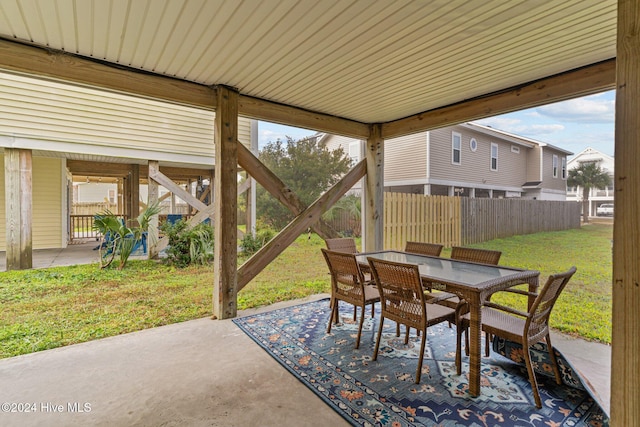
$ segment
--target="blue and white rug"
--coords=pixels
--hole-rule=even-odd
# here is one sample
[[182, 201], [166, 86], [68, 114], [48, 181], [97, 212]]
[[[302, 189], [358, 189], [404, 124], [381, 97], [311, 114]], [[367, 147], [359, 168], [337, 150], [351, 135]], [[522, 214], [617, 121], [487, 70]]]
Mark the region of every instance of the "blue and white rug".
[[[332, 327], [332, 334], [325, 334], [330, 311], [328, 299], [236, 319], [236, 324], [295, 376], [353, 425], [362, 426], [519, 426], [557, 427], [562, 426], [608, 426], [609, 420], [598, 404], [583, 387], [580, 378], [562, 356], [560, 363], [565, 385], [557, 385], [546, 359], [546, 352], [540, 351], [534, 358], [536, 368], [547, 375], [537, 375], [543, 407], [537, 410], [524, 366], [492, 352], [492, 357], [482, 359], [481, 397], [471, 397], [468, 392], [468, 358], [463, 357], [463, 375], [457, 376], [455, 368], [455, 326], [450, 327], [445, 323], [429, 328], [420, 384], [414, 383], [419, 354], [420, 340], [413, 331], [409, 344], [405, 345], [403, 336], [396, 338], [394, 322], [386, 320], [378, 360], [372, 361], [376, 331], [379, 324], [379, 312], [373, 320], [368, 309], [359, 350], [354, 349], [357, 327], [351, 305], [340, 305], [343, 324]], [[494, 349], [505, 350], [504, 343], [494, 343]], [[506, 349], [516, 356], [518, 349]]]

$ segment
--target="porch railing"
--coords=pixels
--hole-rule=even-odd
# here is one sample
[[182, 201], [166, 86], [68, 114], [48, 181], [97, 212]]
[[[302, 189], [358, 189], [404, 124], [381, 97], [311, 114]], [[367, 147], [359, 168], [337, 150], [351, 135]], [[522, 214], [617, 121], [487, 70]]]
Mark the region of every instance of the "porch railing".
[[[95, 215], [70, 215], [70, 220], [69, 233], [71, 241], [83, 239], [90, 239], [94, 238], [97, 240], [101, 237], [99, 233], [93, 229], [93, 224]], [[117, 217], [126, 221], [126, 215], [116, 215]]]

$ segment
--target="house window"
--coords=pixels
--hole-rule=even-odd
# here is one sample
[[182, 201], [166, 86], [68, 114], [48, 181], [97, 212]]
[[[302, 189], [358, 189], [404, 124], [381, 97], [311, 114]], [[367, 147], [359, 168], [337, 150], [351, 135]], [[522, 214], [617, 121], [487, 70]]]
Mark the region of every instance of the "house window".
[[470, 141], [470, 149], [472, 152], [476, 152], [478, 144], [477, 145], [477, 140], [475, 138], [471, 138]]
[[498, 170], [498, 145], [495, 143], [491, 143], [491, 170], [496, 171]]
[[558, 157], [557, 155], [553, 155], [552, 166], [552, 174], [554, 178], [557, 178], [558, 176]]
[[519, 154], [520, 152], [520, 147], [512, 145], [511, 148], [511, 152], [514, 153]]
[[562, 179], [567, 179], [567, 162], [566, 157], [563, 157], [562, 160], [562, 168], [561, 172], [562, 176]]
[[452, 132], [452, 164], [461, 164], [461, 134], [454, 132]]
[[110, 204], [114, 204], [115, 202], [115, 190], [113, 189], [109, 189], [108, 192], [108, 199]]

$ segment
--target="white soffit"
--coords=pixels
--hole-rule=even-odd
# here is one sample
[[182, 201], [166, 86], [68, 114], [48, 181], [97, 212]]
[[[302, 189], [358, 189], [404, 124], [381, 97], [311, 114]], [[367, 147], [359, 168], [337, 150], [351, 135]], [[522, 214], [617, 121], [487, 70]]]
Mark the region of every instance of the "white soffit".
[[33, 43], [134, 68], [209, 85], [223, 84], [235, 87], [243, 94], [369, 123], [390, 121], [615, 57], [616, 35], [616, 0], [494, 0], [374, 1], [370, 0], [334, 1], [300, 0], [81, 0], [3, 0], [0, 4], [0, 37]]

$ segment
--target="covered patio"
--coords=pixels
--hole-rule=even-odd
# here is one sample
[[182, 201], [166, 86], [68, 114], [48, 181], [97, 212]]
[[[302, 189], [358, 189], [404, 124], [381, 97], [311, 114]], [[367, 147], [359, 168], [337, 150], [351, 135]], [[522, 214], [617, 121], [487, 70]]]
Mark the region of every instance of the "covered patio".
[[[640, 324], [640, 236], [638, 224], [640, 169], [636, 168], [639, 149], [640, 49], [640, 0], [521, 2], [485, 2], [475, 1], [419, 2], [263, 2], [223, 0], [216, 2], [142, 2], [122, 0], [111, 3], [95, 1], [78, 4], [61, 1], [39, 3], [15, 0], [2, 3], [0, 18], [0, 68], [5, 71], [61, 81], [215, 111], [215, 149], [214, 206], [216, 251], [213, 284], [213, 315], [220, 320], [237, 316], [236, 294], [304, 230], [318, 226], [318, 218], [358, 180], [364, 178], [364, 250], [383, 249], [382, 191], [385, 139], [616, 88], [616, 211], [614, 237], [613, 346], [611, 415], [612, 425], [640, 425], [640, 378], [634, 374], [640, 364], [640, 342], [636, 325]], [[301, 206], [299, 200], [238, 142], [238, 116], [292, 125], [363, 139], [365, 156], [343, 179], [310, 206]], [[19, 132], [1, 137], [5, 160], [5, 201], [7, 258], [22, 266], [31, 263], [31, 154], [40, 142], [21, 138]], [[280, 234], [241, 267], [237, 268], [237, 176], [238, 164], [298, 215]], [[238, 401], [242, 400], [240, 388], [232, 389]], [[472, 354], [481, 344], [471, 340]]]
[[[350, 424], [301, 382], [293, 376], [230, 320], [213, 321], [205, 318], [52, 350], [0, 360], [0, 375], [3, 385], [0, 398], [7, 400], [38, 403], [38, 413], [0, 414], [3, 425], [26, 427], [48, 425], [83, 426], [89, 425], [102, 426], [124, 425], [131, 426], [172, 425], [179, 426], [254, 426], [275, 427], [285, 425], [308, 426], [345, 426]], [[610, 347], [555, 334], [554, 343], [592, 385], [603, 408], [608, 411]], [[310, 299], [277, 304], [257, 310], [246, 310], [238, 314], [244, 316], [328, 297], [328, 295], [317, 295]], [[90, 412], [68, 412], [67, 402], [89, 404]], [[41, 403], [66, 406], [63, 412], [40, 410]], [[370, 341], [371, 337], [367, 335], [363, 340]]]

